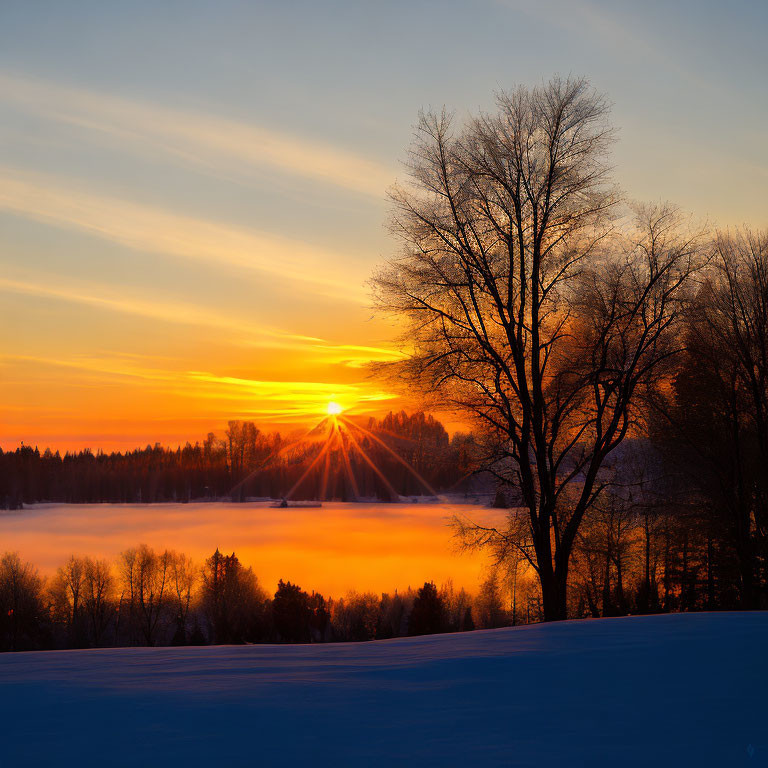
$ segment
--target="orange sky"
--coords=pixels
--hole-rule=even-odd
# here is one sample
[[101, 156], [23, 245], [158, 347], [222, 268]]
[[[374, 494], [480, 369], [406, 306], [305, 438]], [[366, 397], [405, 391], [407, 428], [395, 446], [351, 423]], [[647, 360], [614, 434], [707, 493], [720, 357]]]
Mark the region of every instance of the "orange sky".
[[[158, 442], [171, 445], [203, 438], [208, 431], [221, 431], [229, 419], [251, 419], [263, 428], [293, 429], [316, 421], [331, 399], [360, 414], [378, 414], [404, 405], [389, 388], [369, 378], [365, 363], [396, 358], [391, 325], [373, 316], [366, 282], [390, 245], [383, 233], [384, 190], [395, 174], [382, 164], [326, 143], [271, 132], [248, 123], [7, 73], [0, 72], [0, 96], [11, 113], [50, 133], [49, 141], [78, 156], [78, 165], [65, 174], [36, 159], [25, 167], [0, 165], [0, 218], [6, 262], [0, 275], [2, 344], [0, 348], [0, 447], [12, 448], [23, 442], [41, 447], [121, 449]], [[323, 196], [342, 208], [331, 227], [322, 206], [296, 199], [297, 193]], [[128, 179], [124, 163], [148, 163], [149, 178]], [[302, 220], [302, 227], [271, 219], [291, 211]], [[286, 194], [274, 201], [275, 184], [290, 184]], [[234, 181], [228, 177], [234, 163], [245, 177]], [[314, 237], [297, 231], [315, 225]], [[234, 212], [245, 203], [259, 209]]]
[[[356, 414], [377, 414], [406, 404], [383, 383], [371, 379], [359, 363], [370, 356], [389, 357], [388, 351], [357, 349], [313, 341], [290, 343], [290, 349], [241, 347], [230, 341], [189, 340], [187, 329], [171, 340], [161, 329], [148, 327], [144, 352], [61, 353], [59, 357], [29, 354], [2, 355], [2, 397], [4, 405], [0, 419], [1, 445], [8, 450], [21, 442], [64, 449], [91, 447], [122, 449], [156, 441], [172, 445], [204, 437], [208, 431], [221, 431], [229, 418], [254, 420], [261, 428], [288, 431], [319, 421], [331, 399]], [[172, 355], [163, 355], [164, 347], [173, 349]]]
[[621, 134], [614, 154], [615, 175], [630, 200], [670, 200], [710, 223], [764, 225], [768, 184], [763, 126], [766, 122], [764, 18], [761, 4], [741, 2], [718, 9], [621, 7], [602, 1], [452, 5], [440, 18], [440, 46], [426, 44], [437, 32], [430, 4], [409, 6], [409, 24], [384, 4], [344, 4], [335, 14], [318, 5], [224, 3], [180, 15], [174, 5], [134, 3], [48, 4], [44, 20], [34, 3], [5, 4], [0, 25], [0, 447], [128, 448], [156, 442], [174, 446], [224, 428], [228, 419], [251, 419], [262, 427], [288, 430], [315, 422], [331, 398], [357, 413], [381, 413], [404, 405], [391, 387], [366, 377], [365, 362], [392, 359], [393, 327], [372, 312], [366, 282], [383, 260], [397, 252], [397, 243], [387, 231], [387, 188], [400, 179], [418, 110], [427, 105], [455, 107], [458, 119], [493, 104], [493, 89], [536, 84], [558, 72], [584, 75], [614, 103], [613, 119]]

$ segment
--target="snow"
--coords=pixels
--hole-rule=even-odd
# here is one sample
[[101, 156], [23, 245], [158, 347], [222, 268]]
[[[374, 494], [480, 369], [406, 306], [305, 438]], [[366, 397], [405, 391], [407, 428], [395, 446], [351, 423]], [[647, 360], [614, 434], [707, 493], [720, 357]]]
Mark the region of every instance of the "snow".
[[768, 764], [768, 612], [670, 615], [582, 621], [358, 644], [91, 650], [0, 655], [0, 720], [4, 733], [1, 765], [228, 766], [433, 766], [474, 765], [513, 766], [755, 766]]

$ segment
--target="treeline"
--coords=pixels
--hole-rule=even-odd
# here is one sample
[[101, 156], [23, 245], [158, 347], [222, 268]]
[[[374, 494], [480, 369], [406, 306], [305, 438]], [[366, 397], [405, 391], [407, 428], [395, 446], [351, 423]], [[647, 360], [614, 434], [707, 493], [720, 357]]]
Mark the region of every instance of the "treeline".
[[[736, 533], [713, 500], [694, 492], [680, 462], [672, 465], [666, 455], [647, 441], [633, 446], [645, 461], [639, 465], [634, 461], [626, 465], [614, 491], [603, 494], [581, 526], [574, 549], [569, 582], [569, 616], [617, 616], [626, 614], [708, 610], [727, 610], [759, 606], [765, 603], [764, 555], [756, 561], [755, 573], [760, 575], [763, 593], [746, 593], [736, 548]], [[646, 476], [632, 480], [633, 470]]]
[[[614, 135], [608, 99], [582, 78], [554, 78], [540, 85], [498, 92], [494, 109], [455, 120], [450, 110], [421, 112], [408, 155], [409, 180], [392, 195], [391, 229], [399, 241], [398, 255], [376, 272], [372, 281], [376, 308], [397, 318], [406, 356], [379, 366], [379, 370], [464, 412], [488, 446], [484, 467], [517, 493], [516, 505], [526, 508], [526, 525], [491, 531], [480, 525], [473, 534], [503, 555], [521, 550], [538, 576], [546, 620], [562, 620], [573, 614], [574, 560], [579, 539], [593, 539], [590, 527], [605, 528], [600, 507], [614, 503], [605, 493], [631, 503], [627, 484], [623, 495], [606, 470], [625, 440], [647, 438], [663, 458], [663, 473], [656, 474], [665, 489], [661, 542], [669, 542], [666, 573], [681, 572], [680, 594], [661, 583], [660, 597], [684, 605], [731, 605], [733, 592], [743, 609], [768, 606], [768, 230], [701, 228], [669, 203], [641, 205], [622, 197], [607, 160]], [[588, 578], [583, 599], [595, 604], [595, 586], [604, 585], [610, 570], [613, 591], [620, 588], [614, 541], [606, 558], [581, 557], [604, 574]]]
[[[491, 454], [505, 456], [489, 466], [498, 479], [500, 504], [515, 507], [503, 529], [495, 530], [465, 524], [460, 531], [467, 546], [487, 548], [508, 568], [520, 563], [547, 577], [547, 564], [555, 563], [568, 617], [617, 615], [638, 612], [768, 608], [768, 233], [720, 233], [697, 244], [707, 261], [692, 280], [675, 319], [675, 336], [665, 340], [663, 366], [637, 390], [624, 409], [610, 410], [622, 421], [627, 435], [598, 463], [586, 437], [571, 443], [573, 433], [582, 436], [601, 427], [593, 407], [574, 408], [575, 418], [563, 438], [551, 434], [541, 455], [509, 454], [509, 435], [491, 434]], [[606, 356], [594, 390], [607, 381], [612, 388], [628, 354], [623, 347]], [[527, 462], [535, 468], [546, 463], [545, 470], [526, 485], [519, 470]], [[542, 509], [552, 533], [544, 536], [538, 526]], [[648, 333], [650, 326], [643, 315], [638, 333]], [[540, 477], [550, 472], [548, 488], [541, 485]], [[573, 518], [580, 503], [584, 517]]]
[[[710, 264], [687, 303], [668, 379], [653, 386], [637, 420], [646, 427], [646, 447], [624, 462], [620, 487], [604, 495], [587, 518], [580, 534], [587, 547], [582, 559], [610, 572], [610, 591], [602, 578], [605, 610], [693, 610], [768, 608], [768, 234], [744, 231], [733, 234], [719, 234], [714, 238]], [[637, 600], [628, 602], [621, 576], [626, 565], [637, 587]], [[583, 594], [593, 603], [599, 593], [594, 582]]]
[[104, 453], [85, 450], [71, 454], [23, 446], [0, 454], [0, 507], [11, 508], [38, 502], [92, 503], [97, 502], [128, 503], [176, 502], [212, 499], [244, 500], [248, 497], [284, 498], [288, 493], [295, 499], [324, 498], [346, 501], [361, 497], [391, 500], [394, 494], [410, 495], [427, 493], [427, 488], [448, 489], [469, 474], [475, 444], [470, 436], [458, 434], [451, 439], [442, 424], [431, 416], [420, 412], [409, 415], [402, 412], [355, 427], [352, 421], [344, 434], [352, 433], [354, 440], [343, 438], [318, 462], [329, 436], [326, 422], [304, 438], [295, 442], [275, 433], [262, 432], [253, 422], [231, 421], [222, 439], [210, 432], [204, 441], [171, 449], [157, 445], [131, 451]]
[[[698, 453], [706, 447], [703, 442], [693, 451], [681, 433], [667, 428], [654, 433], [654, 439], [629, 440], [618, 450], [602, 476], [606, 486], [579, 527], [569, 565], [567, 604], [569, 618], [621, 616], [631, 614], [768, 608], [768, 552], [764, 530], [755, 523], [761, 520], [758, 491], [763, 480], [755, 456], [739, 465], [742, 480], [752, 488], [747, 512], [740, 508], [739, 484], [722, 483], [723, 475], [734, 468], [732, 458], [711, 466]], [[497, 494], [496, 505], [510, 505], [504, 541], [490, 542], [486, 531], [457, 520], [458, 533], [467, 548], [487, 547], [506, 575], [504, 584], [514, 585], [515, 578], [525, 583], [526, 600], [539, 600], [541, 593], [532, 562], [528, 513], [507, 490]], [[709, 445], [709, 450], [728, 457], [728, 444], [722, 434]], [[696, 430], [714, 430], [712, 417], [709, 422], [695, 423]]]
[[200, 567], [184, 554], [171, 551], [158, 552], [143, 545], [122, 552], [116, 563], [87, 557], [71, 557], [50, 579], [41, 578], [32, 564], [23, 561], [17, 553], [7, 552], [0, 560], [0, 651], [11, 651], [140, 645], [149, 646], [260, 643], [297, 643], [359, 641], [503, 626], [514, 620], [504, 606], [498, 577], [490, 575], [475, 598], [449, 584], [437, 588], [433, 582], [392, 594], [351, 593], [342, 599], [328, 599], [282, 579], [271, 597], [259, 582], [251, 567], [244, 566], [235, 554], [225, 555], [216, 550]]

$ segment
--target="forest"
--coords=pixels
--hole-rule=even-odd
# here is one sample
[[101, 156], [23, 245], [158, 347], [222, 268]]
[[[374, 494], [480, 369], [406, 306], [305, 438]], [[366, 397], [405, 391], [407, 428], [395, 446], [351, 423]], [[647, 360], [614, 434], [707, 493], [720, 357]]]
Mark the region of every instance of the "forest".
[[696, 221], [668, 202], [645, 204], [628, 199], [617, 184], [609, 158], [615, 137], [610, 101], [584, 78], [554, 77], [543, 84], [496, 92], [494, 109], [460, 119], [446, 109], [420, 112], [406, 164], [408, 180], [392, 189], [391, 227], [400, 248], [372, 279], [377, 309], [401, 322], [403, 359], [379, 364], [379, 371], [471, 419], [482, 446], [480, 463], [516, 508], [505, 527], [490, 528], [480, 522], [461, 528], [467, 545], [489, 550], [508, 566], [522, 558], [538, 577], [545, 621], [572, 617], [575, 586], [591, 613], [630, 610], [626, 565], [640, 551], [641, 609], [656, 607], [766, 607], [768, 520], [768, 233], [745, 227], [727, 230]]
[[448, 584], [439, 587], [429, 581], [420, 588], [380, 595], [351, 592], [338, 600], [304, 590], [298, 585], [281, 579], [274, 594], [269, 596], [250, 567], [245, 567], [234, 553], [227, 555], [217, 550], [200, 566], [184, 554], [168, 550], [160, 552], [141, 544], [123, 552], [116, 561], [71, 556], [50, 579], [41, 579], [32, 565], [10, 551], [0, 558], [0, 650], [8, 651], [90, 647], [227, 644], [238, 643], [299, 643], [357, 641], [505, 626], [514, 620], [504, 606], [499, 576], [491, 574], [475, 597]]
[[[132, 451], [106, 453], [87, 450], [62, 455], [57, 451], [22, 446], [12, 451], [0, 452], [0, 508], [12, 509], [38, 502], [91, 503], [147, 503], [226, 499], [240, 502], [249, 497], [305, 499], [320, 498], [320, 471], [306, 472], [327, 444], [324, 422], [298, 440], [284, 438], [278, 433], [263, 432], [251, 421], [230, 421], [223, 437], [209, 433], [204, 441], [172, 449], [156, 445]], [[395, 453], [433, 488], [447, 491], [470, 475], [475, 450], [472, 435], [457, 433], [451, 439], [442, 424], [430, 414], [389, 413], [382, 419], [368, 419], [356, 441], [370, 461], [363, 460], [360, 450], [348, 451], [351, 473], [345, 472], [341, 455], [329, 457], [329, 475], [325, 497], [344, 501], [365, 498], [392, 500], [393, 490], [402, 495], [424, 494], [427, 486], [391, 454]], [[354, 476], [356, 494], [347, 477]], [[385, 476], [391, 487], [386, 486], [380, 475]]]

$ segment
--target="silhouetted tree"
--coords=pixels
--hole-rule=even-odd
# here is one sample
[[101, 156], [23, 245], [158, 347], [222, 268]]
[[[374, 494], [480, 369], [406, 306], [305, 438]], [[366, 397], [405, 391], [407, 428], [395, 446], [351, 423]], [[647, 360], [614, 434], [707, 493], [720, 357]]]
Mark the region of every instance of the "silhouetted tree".
[[124, 603], [133, 633], [138, 632], [147, 645], [151, 646], [155, 644], [161, 630], [165, 628], [169, 612], [170, 578], [171, 552], [166, 551], [159, 555], [147, 545], [141, 545], [137, 548], [129, 549], [120, 555], [120, 570]]
[[234, 553], [230, 555], [222, 555], [218, 549], [206, 562], [203, 572], [202, 600], [201, 605], [203, 614], [209, 626], [213, 642], [218, 643], [238, 643], [262, 640], [265, 630], [264, 604], [266, 596], [251, 568], [244, 568]]
[[483, 629], [490, 629], [505, 626], [509, 623], [503, 602], [498, 572], [494, 569], [488, 575], [481, 585], [476, 602], [476, 612], [477, 626]]
[[444, 602], [433, 582], [427, 582], [418, 591], [414, 600], [408, 623], [408, 635], [415, 635], [434, 634], [445, 631], [446, 621], [446, 614]]
[[111, 566], [106, 560], [85, 558], [84, 567], [83, 592], [83, 611], [86, 619], [91, 645], [96, 646], [101, 645], [104, 634], [109, 626], [114, 612], [114, 579]]
[[379, 617], [376, 637], [380, 639], [386, 639], [407, 634], [408, 624], [408, 615], [414, 599], [413, 592], [409, 589], [405, 595], [396, 591], [393, 595], [383, 594], [380, 602]]
[[0, 559], [0, 649], [7, 651], [33, 650], [39, 647], [43, 638], [43, 621], [42, 582], [33, 566], [22, 561], [16, 552], [6, 552]]
[[67, 646], [73, 648], [82, 647], [86, 641], [86, 628], [83, 607], [85, 584], [85, 574], [86, 566], [85, 559], [72, 556], [64, 565], [58, 568], [49, 588], [53, 612], [66, 622], [67, 630]]
[[379, 626], [381, 601], [375, 594], [349, 592], [346, 597], [334, 602], [333, 606], [332, 617], [336, 639], [347, 641], [362, 641], [375, 639]]
[[280, 580], [272, 604], [273, 627], [280, 642], [303, 643], [325, 640], [327, 637], [331, 615], [323, 596], [318, 593], [307, 594], [299, 586]]
[[476, 545], [520, 547], [539, 577], [546, 620], [566, 618], [569, 561], [581, 522], [603, 489], [601, 467], [639, 415], [640, 394], [657, 381], [678, 347], [683, 291], [698, 249], [698, 240], [682, 232], [678, 215], [667, 206], [638, 211], [636, 228], [618, 236], [610, 218], [617, 201], [606, 158], [612, 134], [607, 122], [607, 103], [582, 80], [554, 80], [541, 87], [498, 94], [496, 114], [481, 114], [456, 133], [448, 114], [422, 114], [410, 156], [410, 187], [394, 189], [393, 230], [403, 243], [403, 252], [373, 279], [378, 307], [399, 317], [405, 326], [404, 346], [410, 353], [404, 360], [381, 367], [440, 402], [472, 417], [488, 437], [484, 467], [518, 492], [529, 517], [527, 542], [518, 542], [504, 528], [474, 528]]
[[455, 591], [452, 580], [441, 586], [439, 593], [445, 608], [445, 624], [444, 631], [452, 632], [465, 631], [468, 616], [472, 625], [471, 628], [474, 629], [474, 623], [471, 619], [471, 612], [472, 598], [462, 587], [459, 591]]
[[170, 552], [170, 559], [171, 600], [174, 602], [176, 627], [173, 641], [174, 645], [183, 645], [187, 643], [188, 618], [193, 592], [198, 579], [199, 570], [190, 558], [182, 553]]
[[741, 606], [751, 608], [768, 604], [764, 586], [768, 580], [768, 377], [768, 234], [744, 231], [731, 235], [719, 234], [715, 240], [713, 265], [693, 306], [688, 327], [688, 358], [676, 381], [677, 406], [672, 421], [679, 429], [679, 435], [700, 465], [689, 472], [697, 490], [706, 498], [712, 513], [723, 523], [732, 543], [738, 566], [738, 586]]

